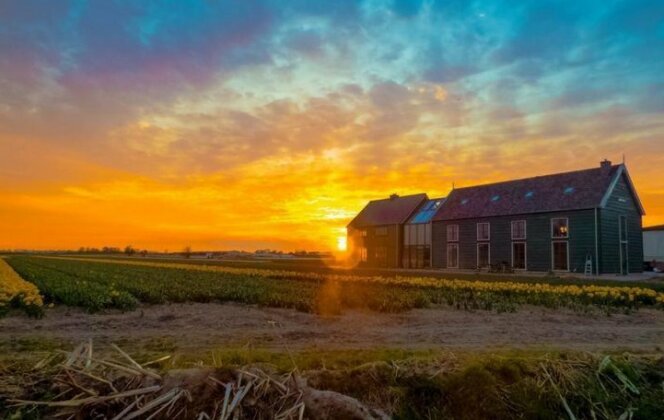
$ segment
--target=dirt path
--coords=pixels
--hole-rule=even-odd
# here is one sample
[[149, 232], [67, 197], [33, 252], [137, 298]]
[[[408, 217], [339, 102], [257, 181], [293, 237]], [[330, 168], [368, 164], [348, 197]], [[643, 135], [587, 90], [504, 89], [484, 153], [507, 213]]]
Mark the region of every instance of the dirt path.
[[128, 341], [137, 343], [166, 337], [180, 350], [195, 349], [199, 350], [209, 347], [250, 345], [275, 350], [292, 349], [362, 349], [384, 347], [411, 349], [445, 348], [462, 349], [549, 347], [563, 349], [660, 351], [664, 346], [664, 311], [645, 310], [629, 315], [580, 314], [565, 310], [551, 310], [533, 307], [522, 307], [517, 313], [499, 314], [485, 311], [469, 312], [447, 308], [416, 310], [401, 314], [382, 314], [367, 312], [350, 312], [330, 318], [283, 309], [265, 308], [235, 304], [173, 304], [148, 306], [133, 312], [90, 315], [78, 310], [62, 307], [49, 310], [45, 319], [35, 320], [16, 314], [0, 320], [0, 343], [20, 339], [48, 339], [78, 342], [91, 337], [95, 342]]

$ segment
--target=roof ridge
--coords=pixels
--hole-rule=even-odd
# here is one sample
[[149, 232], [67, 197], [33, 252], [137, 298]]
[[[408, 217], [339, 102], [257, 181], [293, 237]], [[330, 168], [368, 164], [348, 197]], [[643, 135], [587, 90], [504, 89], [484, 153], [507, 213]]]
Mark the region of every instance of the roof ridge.
[[[463, 187], [456, 188], [452, 191], [460, 190], [464, 190], [474, 188], [486, 187], [495, 186], [499, 185], [526, 181], [529, 180], [546, 178], [551, 177], [581, 173], [582, 172], [597, 171], [601, 170], [600, 166], [595, 168], [589, 168], [585, 169], [562, 172], [555, 173], [521, 178], [502, 181], [474, 185]], [[611, 166], [612, 171], [615, 168], [622, 166], [622, 164], [616, 164]]]
[[425, 193], [417, 193], [415, 194], [411, 194], [402, 196], [398, 196], [393, 198], [390, 197], [372, 200], [369, 201], [369, 203], [376, 202], [384, 201], [388, 201], [398, 199], [414, 197], [419, 196], [426, 196], [428, 200], [428, 195]]

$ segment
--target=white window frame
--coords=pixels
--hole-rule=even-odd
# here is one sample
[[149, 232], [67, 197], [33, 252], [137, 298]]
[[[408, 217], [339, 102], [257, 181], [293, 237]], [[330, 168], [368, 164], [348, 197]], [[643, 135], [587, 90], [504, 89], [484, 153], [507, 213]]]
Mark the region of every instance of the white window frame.
[[[512, 240], [517, 241], [526, 240], [527, 238], [527, 224], [526, 220], [515, 220], [511, 222], [511, 236]], [[523, 223], [523, 237], [515, 237], [514, 234], [514, 227], [516, 223]]]
[[[525, 241], [514, 241], [513, 240], [511, 249], [512, 261], [512, 267], [516, 270], [522, 271], [526, 271], [528, 266], [528, 257], [527, 242]], [[523, 244], [524, 246], [524, 268], [515, 268], [514, 263], [514, 245], [517, 244]]]
[[[459, 268], [459, 262], [460, 258], [459, 251], [459, 243], [457, 242], [451, 242], [447, 244], [447, 253], [446, 257], [447, 263], [447, 268]], [[449, 258], [450, 247], [456, 247], [457, 252], [456, 253], [456, 265], [452, 266], [450, 263]]]
[[[551, 244], [551, 270], [555, 272], [570, 272], [570, 246], [569, 241], [565, 240], [554, 240]], [[555, 249], [554, 244], [556, 243], [562, 243], [566, 245], [567, 249], [567, 268], [566, 270], [556, 269], [555, 266]]]
[[[477, 223], [476, 232], [476, 237], [478, 242], [481, 241], [490, 241], [491, 235], [491, 233], [490, 222], [480, 222], [482, 223]], [[487, 231], [488, 235], [486, 239], [482, 238], [479, 237], [480, 229], [480, 225], [487, 225]]]
[[[550, 223], [550, 232], [551, 238], [555, 240], [564, 239], [569, 239], [570, 235], [570, 229], [569, 218], [567, 217], [554, 217], [556, 218], [551, 218]], [[559, 236], [561, 237], [554, 236], [554, 221], [556, 220], [565, 220], [567, 229], [566, 236]]]
[[[458, 242], [459, 240], [459, 225], [457, 224], [453, 224], [455, 225], [447, 225], [447, 242]], [[456, 232], [456, 238], [454, 239], [450, 239], [450, 235], [451, 229], [449, 228], [454, 228], [454, 229]]]
[[485, 267], [480, 267], [479, 262], [479, 247], [481, 246], [485, 246], [485, 244], [488, 248], [488, 259], [486, 268], [491, 266], [491, 247], [489, 242], [484, 241], [482, 242], [478, 242], [476, 245], [476, 265], [477, 269], [480, 269]]

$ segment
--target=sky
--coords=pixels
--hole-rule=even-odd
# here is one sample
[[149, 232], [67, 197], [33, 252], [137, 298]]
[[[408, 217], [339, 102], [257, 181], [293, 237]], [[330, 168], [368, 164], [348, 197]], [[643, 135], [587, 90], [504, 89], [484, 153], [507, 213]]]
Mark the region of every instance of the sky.
[[52, 249], [131, 245], [152, 250], [207, 249], [335, 249], [348, 221], [371, 199], [422, 192], [434, 197], [447, 195], [453, 187], [594, 167], [604, 158], [626, 162], [646, 210], [645, 226], [664, 222], [664, 1], [378, 1], [246, 0], [228, 1], [4, 0], [0, 2], [0, 248]]

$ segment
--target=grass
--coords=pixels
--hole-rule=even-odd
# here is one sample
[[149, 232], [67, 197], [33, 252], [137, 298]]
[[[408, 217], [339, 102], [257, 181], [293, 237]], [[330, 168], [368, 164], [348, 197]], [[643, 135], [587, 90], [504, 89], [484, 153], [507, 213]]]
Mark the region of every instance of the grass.
[[[476, 352], [412, 351], [397, 349], [350, 350], [336, 351], [306, 350], [293, 353], [277, 352], [243, 347], [220, 349], [198, 353], [177, 354], [157, 367], [162, 373], [172, 369], [199, 367], [229, 368], [260, 365], [265, 371], [288, 372], [296, 368], [314, 388], [336, 391], [354, 397], [375, 408], [383, 409], [397, 419], [500, 419], [529, 418], [550, 419], [571, 418], [570, 413], [577, 419], [615, 419], [620, 418], [657, 419], [664, 410], [664, 360], [661, 355], [599, 354], [571, 352], [518, 351]], [[120, 346], [142, 364], [173, 352], [160, 348], [164, 343], [158, 340], [151, 344], [137, 347], [129, 343]], [[30, 368], [33, 362], [3, 368], [0, 361], [0, 383], [21, 383], [22, 377], [36, 374]], [[28, 391], [49, 395], [47, 390]], [[0, 397], [0, 413], [4, 407]]]

